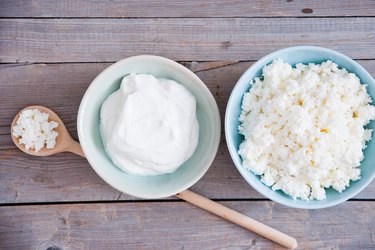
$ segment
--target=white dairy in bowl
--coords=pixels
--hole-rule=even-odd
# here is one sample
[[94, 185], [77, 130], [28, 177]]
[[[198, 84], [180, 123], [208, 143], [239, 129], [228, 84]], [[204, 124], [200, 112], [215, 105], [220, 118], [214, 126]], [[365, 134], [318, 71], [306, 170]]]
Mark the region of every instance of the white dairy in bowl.
[[172, 173], [187, 160], [191, 157], [197, 146], [199, 134], [199, 127], [196, 115], [196, 101], [194, 96], [182, 85], [173, 80], [158, 78], [148, 74], [131, 74], [123, 78], [120, 89], [111, 94], [103, 103], [100, 114], [100, 128], [105, 150], [115, 165], [128, 173], [138, 175], [154, 175]]
[[279, 59], [262, 68], [262, 77], [255, 78], [249, 91], [243, 97], [239, 131], [245, 137], [238, 150], [243, 161], [242, 166], [260, 176], [261, 182], [275, 190], [281, 190], [295, 199], [299, 198], [303, 200], [326, 200], [326, 189], [331, 187], [340, 193], [350, 185], [351, 181], [359, 180], [361, 176], [360, 162], [364, 159], [363, 151], [366, 147], [366, 142], [371, 139], [372, 130], [365, 127], [370, 121], [375, 119], [375, 106], [371, 105], [372, 101], [366, 89], [366, 85], [360, 83], [359, 78], [331, 61], [327, 61], [320, 64], [297, 64], [295, 68]]

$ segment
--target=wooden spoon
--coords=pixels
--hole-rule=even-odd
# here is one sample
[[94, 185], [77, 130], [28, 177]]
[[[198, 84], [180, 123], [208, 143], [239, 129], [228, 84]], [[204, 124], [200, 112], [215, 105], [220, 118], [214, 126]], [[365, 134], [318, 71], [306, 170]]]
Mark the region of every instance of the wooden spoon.
[[[58, 116], [58, 115], [48, 108], [41, 106], [34, 105], [36, 106], [30, 106], [25, 108], [18, 113], [13, 120], [11, 126], [11, 136], [14, 143], [19, 149], [28, 154], [36, 156], [47, 156], [56, 154], [62, 152], [71, 152], [81, 156], [85, 157], [81, 147], [79, 143], [72, 139], [63, 122]], [[13, 126], [15, 126], [21, 112], [30, 109], [37, 109], [45, 113], [49, 114], [49, 121], [54, 121], [58, 123], [58, 127], [54, 129], [58, 134], [55, 147], [52, 149], [48, 149], [44, 147], [37, 152], [33, 149], [26, 149], [24, 145], [19, 143], [17, 138], [12, 134], [13, 130]]]
[[[213, 201], [195, 193], [189, 190], [186, 190], [175, 195], [177, 197], [186, 201], [209, 212], [234, 223], [250, 231], [254, 232], [279, 244], [287, 248], [292, 249], [297, 248], [297, 243], [296, 239], [253, 219]], [[58, 127], [54, 129], [60, 134], [56, 139], [56, 146], [52, 149], [48, 149], [44, 148], [37, 152], [32, 149], [26, 150], [24, 146], [18, 143], [18, 139], [12, 135], [13, 141], [19, 149], [28, 154], [39, 156], [47, 156], [62, 152], [71, 152], [81, 156], [85, 157], [83, 152], [79, 143], [72, 139], [61, 119], [51, 110], [42, 106], [30, 106], [25, 108], [18, 113], [14, 119], [11, 126], [11, 130], [16, 123], [21, 112], [27, 109], [38, 109], [41, 111], [49, 114], [49, 120], [58, 122]]]

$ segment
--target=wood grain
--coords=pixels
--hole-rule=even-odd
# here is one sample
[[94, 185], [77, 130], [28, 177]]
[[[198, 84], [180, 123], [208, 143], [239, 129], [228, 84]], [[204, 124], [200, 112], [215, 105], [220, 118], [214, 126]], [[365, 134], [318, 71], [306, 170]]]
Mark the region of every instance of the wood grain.
[[[45, 158], [40, 158], [29, 156], [16, 149], [11, 140], [9, 127], [14, 115], [24, 107], [34, 104], [40, 104], [51, 108], [62, 118], [73, 138], [77, 139], [76, 124], [76, 117], [80, 101], [86, 89], [95, 76], [111, 64], [103, 63], [68, 63], [66, 64], [36, 64], [24, 65], [20, 64], [0, 65], [0, 93], [6, 93], [0, 100], [0, 203], [46, 202], [51, 201], [129, 200], [136, 199], [120, 193], [111, 188], [99, 178], [84, 159], [67, 153]], [[198, 183], [193, 186], [192, 190], [207, 197], [219, 199], [258, 199], [263, 197], [249, 186], [240, 175], [231, 161], [223, 135], [217, 156], [209, 171]], [[252, 62], [228, 62], [183, 62], [183, 64], [195, 71], [198, 76], [205, 82], [214, 96], [218, 104], [222, 120], [229, 95], [235, 83]], [[360, 199], [375, 199], [375, 181], [355, 198]], [[371, 60], [357, 61], [366, 68], [371, 74], [375, 76], [375, 61]]]
[[[240, 76], [254, 61], [275, 50], [294, 45], [319, 45], [337, 50], [359, 61], [375, 77], [375, 0], [335, 0], [331, 1], [309, 0], [199, 1], [145, 0], [106, 1], [102, 0], [0, 0], [0, 240], [0, 249], [41, 249], [45, 250], [82, 249], [283, 249], [271, 242], [173, 197], [160, 201], [144, 201], [120, 193], [102, 181], [83, 158], [66, 153], [44, 158], [32, 157], [21, 152], [12, 145], [9, 125], [14, 115], [25, 106], [36, 104], [48, 106], [58, 113], [75, 139], [77, 139], [76, 118], [79, 104], [84, 92], [95, 76], [114, 61], [136, 54], [155, 54], [177, 60], [195, 72], [207, 85], [218, 103], [222, 119], [230, 92]], [[206, 175], [192, 187], [193, 191], [210, 198], [232, 200], [220, 203], [297, 238], [300, 249], [375, 249], [375, 181], [352, 200], [332, 208], [317, 210], [292, 209], [266, 200], [246, 183], [232, 164], [223, 136], [217, 156]], [[66, 204], [51, 204], [73, 202]]]
[[0, 19], [0, 62], [6, 63], [21, 62], [112, 62], [132, 55], [145, 54], [153, 54], [165, 56], [174, 60], [193, 61], [240, 60], [256, 60], [275, 50], [294, 45], [319, 45], [337, 50], [355, 59], [375, 59], [375, 50], [369, 48], [375, 47], [375, 18], [365, 17], [361, 18], [288, 18], [184, 18], [152, 19]]
[[94, 1], [78, 0], [63, 0], [58, 1], [48, 0], [2, 0], [0, 4], [0, 17], [84, 17], [118, 17], [122, 18], [127, 17], [269, 17], [292, 16], [374, 16], [375, 1], [367, 0], [352, 1], [350, 0], [320, 1], [316, 0], [312, 1], [305, 0], [301, 1], [286, 0], [284, 1], [258, 0], [249, 2], [245, 0], [233, 1], [211, 1], [207, 0], [201, 1], [175, 1], [169, 0], [165, 1], [157, 0], [139, 1], [135, 0], [119, 1], [109, 1], [98, 0]]
[[[285, 249], [280, 246], [243, 229], [184, 202], [169, 202], [155, 203], [122, 203], [33, 206], [0, 207], [0, 248], [5, 249], [154, 249], [220, 249]], [[242, 201], [235, 202], [222, 202], [222, 204], [254, 218], [293, 236], [297, 238], [299, 245], [299, 249], [373, 249], [375, 242], [375, 202], [348, 202], [333, 208], [318, 210], [298, 210], [279, 205], [272, 202]]]

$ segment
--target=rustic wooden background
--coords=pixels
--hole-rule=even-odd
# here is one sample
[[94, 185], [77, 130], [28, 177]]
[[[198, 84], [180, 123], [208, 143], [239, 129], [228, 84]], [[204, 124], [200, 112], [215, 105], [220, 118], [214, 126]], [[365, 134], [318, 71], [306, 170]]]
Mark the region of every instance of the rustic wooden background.
[[[113, 62], [132, 55], [143, 54], [161, 55], [180, 62], [195, 72], [207, 85], [216, 98], [223, 118], [227, 99], [237, 79], [256, 60], [272, 51], [292, 45], [319, 45], [337, 50], [355, 59], [375, 77], [375, 1], [358, 0], [310, 1], [287, 0], [283, 1], [155, 1], [23, 0], [0, 0], [0, 249], [216, 249], [220, 248], [241, 249], [278, 249], [280, 246], [174, 198], [162, 200], [140, 200], [114, 190], [99, 178], [84, 159], [68, 153], [42, 158], [25, 155], [12, 144], [9, 126], [14, 115], [25, 106], [39, 104], [50, 107], [60, 115], [73, 136], [77, 139], [76, 118], [78, 107], [85, 90], [96, 75]], [[353, 199], [335, 207], [311, 211], [288, 208], [265, 199], [246, 183], [232, 164], [223, 137], [216, 159], [208, 172], [191, 190], [197, 192], [276, 228], [297, 238], [301, 249], [375, 249], [375, 181]]]

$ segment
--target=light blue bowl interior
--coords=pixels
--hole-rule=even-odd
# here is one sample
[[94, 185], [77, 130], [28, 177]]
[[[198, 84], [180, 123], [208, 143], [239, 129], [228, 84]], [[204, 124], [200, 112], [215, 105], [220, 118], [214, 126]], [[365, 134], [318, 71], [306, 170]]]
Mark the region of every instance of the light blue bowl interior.
[[[291, 47], [277, 51], [266, 56], [258, 61], [245, 72], [238, 81], [232, 92], [229, 100], [227, 106], [225, 121], [225, 127], [226, 139], [230, 154], [238, 170], [245, 179], [252, 187], [265, 196], [274, 201], [288, 206], [300, 208], [313, 209], [332, 206], [338, 204], [351, 198], [357, 194], [371, 182], [375, 175], [375, 142], [373, 139], [367, 143], [367, 147], [364, 151], [365, 158], [361, 163], [361, 179], [357, 181], [351, 182], [350, 186], [344, 191], [341, 194], [331, 188], [327, 190], [327, 199], [322, 201], [310, 200], [312, 201], [295, 200], [281, 191], [273, 191], [261, 182], [259, 176], [254, 175], [251, 171], [245, 170], [242, 166], [242, 161], [238, 153], [239, 146], [244, 137], [238, 133], [239, 119], [241, 109], [242, 97], [251, 87], [250, 83], [252, 79], [261, 75], [263, 66], [269, 64], [275, 59], [279, 58], [293, 66], [298, 63], [321, 63], [327, 60], [330, 60], [338, 64], [341, 68], [345, 68], [350, 72], [355, 73], [360, 79], [362, 84], [367, 84], [367, 90], [371, 97], [375, 98], [375, 81], [367, 71], [357, 63], [348, 57], [335, 51], [324, 48], [311, 46], [299, 46], [297, 47]], [[374, 120], [366, 127], [374, 129], [375, 125]]]
[[[196, 76], [181, 65], [167, 59], [153, 56], [140, 56], [131, 58], [125, 62], [116, 63], [105, 70], [95, 79], [86, 92], [81, 104], [78, 119], [78, 126], [79, 138], [87, 158], [94, 170], [109, 184], [120, 191], [130, 195], [145, 198], [160, 198], [170, 196], [182, 191], [188, 188], [201, 178], [208, 169], [216, 154], [220, 137], [220, 121], [218, 109], [215, 101], [209, 90]], [[180, 83], [189, 89], [193, 94], [197, 101], [197, 117], [199, 124], [199, 140], [197, 148], [192, 157], [173, 173], [153, 176], [138, 176], [125, 173], [112, 163], [111, 159], [106, 154], [101, 137], [99, 125], [100, 113], [101, 106], [104, 101], [110, 94], [119, 89], [122, 78], [131, 73], [148, 73], [160, 78], [167, 78], [172, 79]]]

